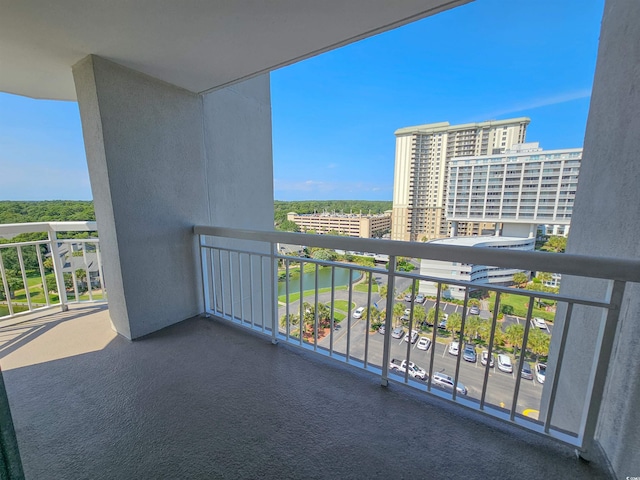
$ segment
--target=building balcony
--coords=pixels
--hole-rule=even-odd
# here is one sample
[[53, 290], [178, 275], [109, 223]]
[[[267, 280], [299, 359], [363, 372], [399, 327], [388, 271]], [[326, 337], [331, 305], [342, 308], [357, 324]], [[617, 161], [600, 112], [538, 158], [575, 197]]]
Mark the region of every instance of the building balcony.
[[[580, 259], [546, 254], [311, 235], [195, 227], [200, 246], [203, 314], [131, 342], [115, 333], [105, 303], [63, 301], [19, 314], [16, 294], [4, 300], [15, 310], [3, 318], [1, 363], [24, 469], [28, 478], [195, 478], [202, 477], [279, 478], [286, 472], [295, 477], [342, 478], [383, 478], [396, 473], [398, 457], [421, 458], [415, 472], [442, 472], [445, 478], [481, 469], [485, 477], [510, 477], [524, 470], [539, 473], [541, 477], [600, 478], [605, 472], [598, 462], [587, 464], [572, 458], [572, 447], [597, 460], [597, 452], [590, 450], [601, 393], [595, 386], [588, 391], [589, 405], [576, 429], [555, 412], [566, 412], [561, 366], [573, 360], [545, 352], [547, 378], [525, 379], [447, 354], [450, 342], [467, 338], [493, 355], [509, 353], [506, 345], [498, 339], [500, 296], [521, 295], [531, 306], [522, 319], [521, 339], [511, 340], [526, 350], [526, 356], [510, 355], [516, 372], [543, 353], [532, 344], [539, 331], [533, 315], [534, 302], [556, 302], [558, 310], [543, 335], [565, 337], [573, 309], [598, 307], [608, 311], [607, 320], [616, 318], [615, 302], [627, 281], [636, 280], [639, 265], [598, 258]], [[443, 284], [471, 289], [472, 282], [395, 269], [398, 257], [488, 265], [615, 279], [614, 290], [594, 299], [492, 286], [479, 318], [491, 334], [467, 335], [475, 322], [468, 313], [469, 297], [459, 307], [443, 298]], [[383, 263], [371, 266], [279, 254], [278, 243], [369, 253]], [[460, 307], [461, 325], [451, 332], [429, 326], [419, 312], [456, 313]], [[446, 446], [465, 455], [452, 463], [450, 456], [424, 454], [424, 448], [446, 435]], [[436, 285], [437, 296], [421, 304], [403, 301], [405, 291], [415, 297], [426, 282]], [[22, 260], [19, 275], [27, 288], [46, 275], [41, 261], [40, 272], [27, 271]], [[416, 329], [432, 346], [423, 351], [403, 337]], [[9, 258], [8, 250], [25, 251], [33, 242], [4, 245], [0, 257]], [[416, 362], [418, 374], [400, 368], [394, 359]], [[55, 253], [64, 242], [51, 238], [45, 246]], [[608, 363], [606, 337], [597, 358]], [[71, 229], [70, 224], [47, 227], [56, 232]], [[13, 225], [10, 229], [24, 231], [37, 227]], [[383, 313], [397, 310], [402, 305], [403, 317]], [[590, 372], [596, 386], [602, 372]], [[2, 268], [2, 284], [8, 284], [7, 270]], [[398, 326], [401, 338], [391, 332]]]

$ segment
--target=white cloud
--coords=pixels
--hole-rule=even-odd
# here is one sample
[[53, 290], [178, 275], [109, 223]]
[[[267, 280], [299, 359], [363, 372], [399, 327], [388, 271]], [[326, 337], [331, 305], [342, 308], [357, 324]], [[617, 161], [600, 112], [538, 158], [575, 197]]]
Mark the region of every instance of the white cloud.
[[529, 99], [522, 102], [519, 102], [500, 110], [495, 111], [481, 116], [483, 118], [494, 118], [505, 115], [548, 106], [560, 104], [580, 99], [589, 98], [591, 95], [591, 89], [582, 89], [571, 92], [567, 92], [539, 98], [535, 99]]

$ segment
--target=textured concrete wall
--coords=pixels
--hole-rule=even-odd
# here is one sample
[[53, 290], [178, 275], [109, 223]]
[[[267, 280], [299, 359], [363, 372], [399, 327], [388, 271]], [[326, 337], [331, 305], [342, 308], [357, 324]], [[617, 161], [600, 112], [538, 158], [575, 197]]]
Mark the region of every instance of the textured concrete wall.
[[108, 288], [110, 312], [115, 329], [127, 338], [136, 338], [202, 312], [199, 258], [196, 239], [191, 232], [194, 224], [256, 227], [259, 222], [272, 228], [273, 210], [270, 114], [268, 77], [252, 80], [203, 97], [170, 85], [95, 56], [91, 56], [78, 63], [74, 70], [97, 218], [104, 255], [106, 283]]
[[[632, 258], [640, 257], [640, 107], [640, 3], [635, 0], [606, 0], [595, 79], [586, 134], [580, 177], [567, 251], [573, 253]], [[618, 478], [640, 475], [640, 411], [638, 404], [640, 397], [640, 285], [628, 285], [622, 308], [622, 313], [617, 329], [612, 361], [608, 373], [597, 436]], [[590, 360], [580, 360], [591, 355], [593, 340], [599, 331], [595, 324], [601, 317], [601, 313], [577, 311], [567, 344], [567, 360], [571, 359], [563, 376], [564, 389], [559, 400], [568, 402], [553, 418], [573, 418], [581, 411], [586, 372], [591, 366]], [[587, 295], [603, 288], [593, 282], [563, 277], [562, 291]]]

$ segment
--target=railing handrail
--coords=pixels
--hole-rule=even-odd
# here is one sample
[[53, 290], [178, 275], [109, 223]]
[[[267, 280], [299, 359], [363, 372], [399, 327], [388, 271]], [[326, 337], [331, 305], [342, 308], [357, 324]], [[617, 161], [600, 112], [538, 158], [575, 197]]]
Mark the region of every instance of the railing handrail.
[[67, 222], [55, 221], [50, 222], [34, 222], [26, 223], [0, 224], [0, 235], [46, 232], [75, 231], [97, 231], [97, 225], [95, 221], [71, 221]]
[[275, 242], [353, 251], [372, 252], [396, 256], [424, 258], [435, 260], [513, 268], [529, 271], [541, 271], [586, 277], [640, 283], [640, 260], [627, 258], [599, 257], [566, 253], [561, 254], [480, 247], [474, 247], [360, 238], [299, 233], [242, 229], [198, 225], [193, 228], [194, 234], [263, 242]]

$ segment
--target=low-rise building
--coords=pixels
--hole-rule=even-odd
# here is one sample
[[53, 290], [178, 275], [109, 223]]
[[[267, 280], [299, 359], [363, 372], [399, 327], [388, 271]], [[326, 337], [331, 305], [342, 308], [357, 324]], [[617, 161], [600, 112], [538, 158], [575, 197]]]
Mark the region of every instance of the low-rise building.
[[[422, 259], [420, 269], [421, 275], [438, 277], [456, 282], [462, 281], [476, 283], [480, 288], [483, 284], [508, 285], [512, 283], [514, 274], [523, 271], [518, 269], [456, 262], [450, 262]], [[434, 240], [428, 243], [484, 248], [496, 248], [533, 251], [535, 246], [535, 238], [506, 237], [498, 236], [478, 236], [474, 237], [456, 237]], [[441, 292], [443, 297], [458, 299], [464, 299], [466, 287], [447, 283], [448, 288]], [[437, 292], [437, 282], [420, 281], [419, 292], [429, 296], [435, 296]]]
[[312, 231], [318, 234], [336, 233], [353, 237], [366, 238], [381, 236], [391, 230], [391, 215], [389, 211], [382, 214], [367, 215], [365, 214], [343, 214], [323, 212], [324, 213], [304, 214], [300, 214], [293, 212], [287, 214], [287, 219], [297, 224], [302, 232], [308, 232]]

